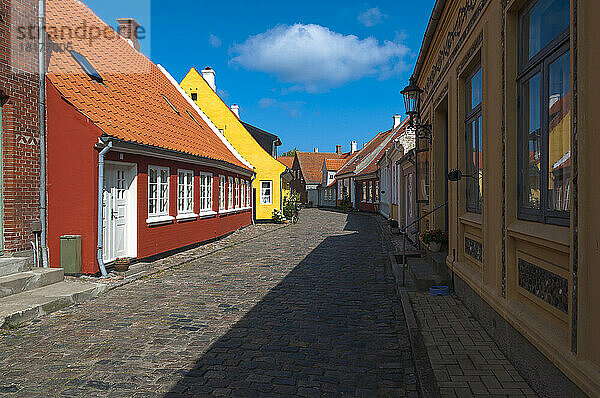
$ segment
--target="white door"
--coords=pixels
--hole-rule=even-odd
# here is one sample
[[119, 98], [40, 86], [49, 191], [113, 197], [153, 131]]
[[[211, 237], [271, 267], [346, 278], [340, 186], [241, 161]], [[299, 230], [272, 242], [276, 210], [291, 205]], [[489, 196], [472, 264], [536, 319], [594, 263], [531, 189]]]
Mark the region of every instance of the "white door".
[[107, 165], [105, 169], [104, 192], [104, 209], [103, 213], [104, 227], [104, 249], [103, 256], [105, 262], [111, 262], [118, 258], [125, 258], [128, 254], [128, 228], [129, 210], [128, 201], [130, 200], [131, 174], [128, 166]]

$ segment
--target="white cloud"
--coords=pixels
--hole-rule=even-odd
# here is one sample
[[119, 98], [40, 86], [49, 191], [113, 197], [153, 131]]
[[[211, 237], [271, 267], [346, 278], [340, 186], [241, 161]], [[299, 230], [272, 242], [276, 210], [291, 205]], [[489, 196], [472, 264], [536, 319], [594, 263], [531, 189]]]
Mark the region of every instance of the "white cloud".
[[357, 36], [339, 34], [319, 25], [296, 24], [292, 26], [280, 25], [265, 32], [248, 38], [244, 43], [234, 45], [231, 51], [233, 55], [231, 63], [250, 70], [259, 71], [276, 75], [281, 81], [294, 84], [309, 92], [322, 92], [365, 77], [387, 78], [407, 68], [404, 59], [410, 50], [399, 40], [380, 42], [372, 37], [360, 40]]
[[213, 34], [210, 34], [208, 40], [209, 44], [214, 48], [219, 48], [222, 44], [222, 42], [220, 38]]
[[270, 108], [277, 108], [282, 110], [286, 112], [290, 117], [295, 118], [301, 117], [300, 107], [302, 107], [305, 103], [301, 101], [280, 101], [276, 99], [272, 98], [263, 98], [258, 101], [258, 105], [263, 109]]
[[360, 13], [357, 18], [360, 23], [367, 27], [371, 27], [379, 24], [383, 22], [387, 15], [383, 14], [378, 7], [374, 7], [366, 10]]

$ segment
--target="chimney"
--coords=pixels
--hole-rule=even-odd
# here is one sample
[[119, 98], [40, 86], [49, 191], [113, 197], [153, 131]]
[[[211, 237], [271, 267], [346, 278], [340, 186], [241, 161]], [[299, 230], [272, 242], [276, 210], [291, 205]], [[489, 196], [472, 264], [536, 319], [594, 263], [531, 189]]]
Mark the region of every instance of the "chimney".
[[318, 153], [319, 151], [319, 150], [316, 146], [313, 151], [314, 153]]
[[352, 141], [351, 144], [351, 153], [353, 154], [358, 151], [358, 145], [356, 141]]
[[394, 129], [396, 128], [400, 125], [402, 117], [400, 117], [402, 116], [397, 114], [393, 116], [394, 123], [393, 127]]
[[119, 24], [119, 34], [124, 38], [138, 51], [140, 51], [140, 45], [138, 39], [138, 33], [137, 31], [140, 25], [135, 19], [131, 18], [118, 18], [117, 21]]
[[337, 155], [341, 155], [342, 153], [342, 147], [341, 145], [337, 145], [336, 148], [336, 153]]
[[204, 79], [212, 89], [216, 92], [215, 76], [216, 74], [214, 70], [210, 67], [207, 67], [202, 70], [201, 74]]
[[231, 109], [235, 115], [236, 115], [239, 120], [240, 117], [239, 112], [240, 108], [237, 104], [233, 104], [232, 106], [231, 104]]

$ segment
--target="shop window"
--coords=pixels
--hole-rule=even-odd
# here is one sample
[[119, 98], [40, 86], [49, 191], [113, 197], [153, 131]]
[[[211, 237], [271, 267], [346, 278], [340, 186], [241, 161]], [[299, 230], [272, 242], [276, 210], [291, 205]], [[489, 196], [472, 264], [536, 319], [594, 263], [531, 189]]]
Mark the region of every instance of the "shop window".
[[570, 0], [538, 0], [527, 5], [520, 14], [520, 60], [518, 81], [519, 95], [519, 218], [539, 222], [562, 225], [569, 225], [569, 213], [571, 180], [571, 86], [569, 40]]
[[465, 120], [466, 160], [466, 173], [472, 177], [465, 179], [466, 185], [466, 207], [469, 212], [482, 213], [483, 191], [483, 166], [484, 162], [483, 149], [482, 99], [482, 74], [481, 65], [479, 64], [467, 75], [466, 82], [466, 96], [465, 100], [466, 108]]
[[193, 213], [193, 181], [194, 175], [193, 171], [189, 170], [183, 170], [179, 169], [178, 172], [178, 214], [188, 214]]

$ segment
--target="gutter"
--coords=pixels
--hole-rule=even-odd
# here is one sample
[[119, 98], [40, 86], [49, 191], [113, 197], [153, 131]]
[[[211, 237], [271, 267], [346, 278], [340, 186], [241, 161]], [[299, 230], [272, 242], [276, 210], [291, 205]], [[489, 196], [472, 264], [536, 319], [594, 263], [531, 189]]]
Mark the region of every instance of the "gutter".
[[104, 177], [104, 157], [109, 152], [113, 145], [112, 141], [109, 141], [105, 147], [100, 151], [98, 163], [98, 197], [97, 202], [98, 206], [97, 231], [97, 235], [98, 239], [97, 244], [97, 259], [100, 270], [102, 274], [102, 278], [107, 278], [108, 276], [103, 259], [103, 199]]
[[447, 0], [436, 0], [427, 28], [425, 32], [424, 36], [420, 50], [414, 70], [412, 76], [418, 78], [424, 63], [427, 54], [431, 45], [435, 32], [436, 31], [441, 18], [441, 15], [446, 4]]
[[38, 54], [39, 94], [39, 113], [40, 135], [39, 152], [40, 150], [40, 210], [41, 232], [42, 265], [45, 269], [49, 267], [49, 262], [47, 246], [47, 214], [46, 185], [47, 183], [46, 172], [46, 92], [45, 79], [46, 75], [45, 64], [46, 60], [45, 41], [45, 0], [39, 0], [38, 9]]

